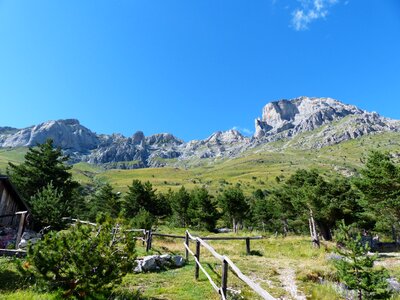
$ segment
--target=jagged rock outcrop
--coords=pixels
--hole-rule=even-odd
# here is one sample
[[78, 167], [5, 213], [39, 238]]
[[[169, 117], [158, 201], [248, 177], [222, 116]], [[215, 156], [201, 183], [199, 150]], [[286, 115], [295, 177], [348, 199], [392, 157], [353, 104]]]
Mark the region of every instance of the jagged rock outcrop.
[[294, 138], [302, 133], [313, 131], [318, 128], [322, 128], [311, 135], [305, 135], [297, 139], [295, 143], [290, 145], [302, 148], [319, 148], [362, 136], [367, 134], [391, 131], [400, 131], [400, 122], [382, 117], [378, 114], [374, 112], [368, 112], [360, 109], [355, 106], [344, 104], [336, 100], [329, 98], [318, 98], [300, 97], [292, 100], [281, 100], [267, 104], [263, 109], [262, 118], [255, 119], [255, 143], [257, 145], [277, 140]]
[[213, 134], [204, 140], [195, 140], [185, 144], [182, 150], [182, 154], [181, 159], [189, 159], [193, 157], [200, 158], [233, 157], [244, 151], [250, 144], [250, 139], [244, 136], [238, 131], [234, 129], [224, 131], [219, 131]]
[[19, 147], [34, 146], [38, 143], [42, 143], [50, 137], [54, 140], [55, 145], [60, 146], [71, 158], [71, 162], [83, 161], [95, 164], [99, 164], [107, 168], [134, 168], [155, 167], [201, 161], [208, 159], [237, 157], [247, 150], [270, 142], [284, 139], [286, 147], [307, 148], [318, 148], [356, 138], [364, 135], [390, 131], [400, 132], [400, 121], [393, 120], [382, 117], [378, 114], [365, 111], [354, 106], [345, 104], [330, 98], [318, 98], [301, 97], [290, 100], [281, 100], [268, 103], [262, 110], [262, 117], [255, 120], [255, 133], [253, 137], [246, 137], [236, 130], [219, 131], [203, 140], [196, 140], [185, 142], [168, 133], [155, 134], [147, 137], [139, 130], [130, 137], [126, 137], [120, 134], [105, 135], [95, 133], [80, 124], [78, 120], [73, 119], [50, 121], [23, 129], [18, 129], [10, 127], [0, 127], [0, 147]]
[[78, 120], [72, 119], [68, 119], [66, 120], [50, 121], [34, 126], [19, 130], [10, 134], [0, 134], [0, 143], [1, 147], [20, 147], [27, 146], [25, 147], [34, 146], [45, 141], [49, 138], [53, 138], [54, 144], [69, 152], [77, 152], [84, 153], [97, 147], [99, 143], [99, 139], [97, 135], [85, 127], [80, 124]]
[[344, 104], [336, 100], [329, 98], [317, 98], [302, 97], [290, 100], [281, 100], [267, 104], [263, 109], [262, 119], [256, 119], [255, 137], [260, 138], [273, 135], [282, 132], [286, 131], [288, 137], [299, 132], [310, 131], [323, 125], [343, 118], [348, 115], [363, 114], [363, 111], [354, 106]]

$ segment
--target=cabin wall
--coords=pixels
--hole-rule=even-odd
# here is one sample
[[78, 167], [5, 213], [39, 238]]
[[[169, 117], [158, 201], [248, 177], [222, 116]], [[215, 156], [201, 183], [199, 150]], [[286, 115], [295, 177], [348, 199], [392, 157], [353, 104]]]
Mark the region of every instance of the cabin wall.
[[[13, 198], [4, 183], [0, 181], [0, 222], [0, 226], [17, 226], [19, 222], [19, 216], [15, 216], [14, 213], [22, 209]], [[14, 216], [6, 217], [1, 217], [3, 215], [12, 215]]]

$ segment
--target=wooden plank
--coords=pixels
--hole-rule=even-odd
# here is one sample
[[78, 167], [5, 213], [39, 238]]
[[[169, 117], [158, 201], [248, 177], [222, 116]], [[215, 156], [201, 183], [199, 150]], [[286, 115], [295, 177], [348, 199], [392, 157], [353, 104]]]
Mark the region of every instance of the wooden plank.
[[28, 251], [23, 250], [5, 249], [0, 249], [0, 256], [13, 256], [22, 257], [26, 256], [27, 252]]
[[0, 214], [3, 215], [4, 215], [8, 214], [5, 209], [6, 205], [7, 197], [8, 199], [8, 194], [7, 189], [4, 188], [4, 189], [1, 196], [0, 205]]
[[3, 195], [5, 191], [5, 188], [2, 182], [0, 180], [0, 192], [1, 190], [0, 195], [0, 215], [5, 215], [5, 213], [3, 211], [4, 204], [5, 202], [3, 198]]
[[[187, 247], [188, 249], [189, 245], [189, 236], [187, 230], [185, 233], [185, 244]], [[189, 260], [189, 253], [187, 249], [185, 249], [185, 257], [187, 263]]]
[[168, 237], [174, 238], [185, 239], [185, 236], [178, 235], [172, 234], [155, 233], [154, 233], [153, 232], [153, 236]]
[[[195, 256], [198, 262], [199, 260], [200, 262], [200, 242], [197, 238], [196, 243], [196, 252]], [[199, 263], [195, 265], [195, 279], [197, 280], [199, 276], [199, 267], [200, 263]]]
[[147, 252], [151, 249], [151, 245], [152, 233], [150, 229], [147, 233], [147, 237], [146, 248], [146, 252]]
[[264, 299], [269, 300], [276, 300], [276, 298], [272, 297], [268, 292], [261, 288], [258, 284], [254, 282], [241, 272], [239, 268], [226, 256], [224, 256], [224, 258], [227, 262], [231, 268], [242, 281], [243, 281], [251, 288], [260, 296]]
[[184, 243], [184, 245], [186, 249], [190, 254], [194, 257], [196, 264], [208, 279], [209, 280], [211, 284], [214, 289], [215, 290], [216, 290], [219, 294], [220, 290], [211, 277], [201, 264], [197, 259], [195, 253], [192, 252], [188, 246]]
[[24, 212], [20, 214], [20, 218], [18, 230], [16, 239], [15, 248], [16, 249], [18, 249], [18, 246], [21, 240], [22, 235], [27, 211]]
[[[7, 214], [11, 214], [15, 212], [15, 205], [16, 203], [14, 202], [12, 197], [10, 193], [6, 193], [8, 194], [6, 201], [5, 212]], [[4, 220], [4, 221], [7, 225], [8, 226], [12, 226], [12, 218], [14, 217], [9, 217]]]
[[210, 245], [205, 242], [200, 238], [197, 238], [196, 241], [199, 241], [201, 245], [205, 247], [214, 257], [221, 261], [223, 261], [223, 256], [217, 253]]
[[65, 220], [70, 220], [75, 222], [79, 222], [80, 223], [94, 226], [98, 226], [98, 224], [96, 223], [91, 222], [87, 221], [85, 221], [73, 218], [67, 217], [63, 217], [62, 220], [67, 221]]
[[223, 260], [222, 265], [221, 285], [221, 290], [222, 296], [226, 297], [227, 286], [228, 272], [229, 268], [228, 264], [226, 260]]
[[202, 240], [247, 240], [245, 239], [254, 240], [263, 239], [263, 236], [255, 236], [251, 237], [201, 237]]

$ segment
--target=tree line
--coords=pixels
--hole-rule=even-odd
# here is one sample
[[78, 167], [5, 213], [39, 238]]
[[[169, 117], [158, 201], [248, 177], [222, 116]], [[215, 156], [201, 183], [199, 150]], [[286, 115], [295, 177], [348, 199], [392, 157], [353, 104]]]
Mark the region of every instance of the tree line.
[[387, 234], [396, 232], [400, 219], [400, 169], [389, 154], [375, 151], [370, 152], [364, 165], [357, 176], [349, 178], [338, 174], [327, 177], [315, 169], [311, 170], [298, 169], [287, 180], [279, 182], [275, 188], [254, 191], [251, 195], [246, 195], [239, 185], [227, 187], [217, 196], [213, 195], [204, 187], [197, 187], [189, 191], [183, 185], [178, 191], [157, 192], [150, 182], [133, 181], [125, 195], [115, 192], [109, 183], [100, 183], [92, 190], [87, 189], [74, 180], [70, 172], [71, 166], [67, 164], [68, 156], [63, 155], [61, 149], [54, 147], [51, 139], [43, 144], [30, 148], [25, 157], [24, 163], [17, 165], [10, 163], [7, 172], [19, 192], [31, 208], [36, 226], [60, 226], [60, 217], [71, 216], [94, 221], [99, 214], [108, 215], [113, 218], [121, 217], [129, 221], [134, 228], [149, 228], [160, 221], [179, 227], [191, 227], [212, 231], [218, 226], [228, 226], [235, 231], [241, 228], [255, 229], [286, 234], [290, 232], [297, 233], [306, 233], [309, 229], [308, 221], [311, 213], [321, 235], [327, 240], [331, 240], [333, 231], [341, 220], [364, 230], [380, 232]]

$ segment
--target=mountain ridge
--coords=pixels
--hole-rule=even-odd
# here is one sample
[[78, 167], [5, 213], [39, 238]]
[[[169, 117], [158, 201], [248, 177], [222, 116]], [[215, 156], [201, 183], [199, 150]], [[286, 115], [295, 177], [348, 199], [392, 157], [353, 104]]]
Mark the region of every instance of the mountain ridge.
[[308, 149], [319, 148], [366, 135], [384, 132], [400, 132], [400, 121], [382, 117], [375, 112], [368, 112], [353, 105], [349, 105], [331, 98], [314, 98], [302, 96], [294, 99], [284, 99], [270, 102], [262, 108], [262, 117], [255, 119], [255, 134], [251, 137], [244, 136], [237, 130], [217, 131], [204, 140], [194, 140], [186, 142], [169, 133], [162, 133], [151, 135], [146, 137], [143, 132], [138, 131], [129, 137], [119, 134], [98, 134], [85, 127], [76, 119], [53, 120], [21, 129], [9, 127], [0, 127], [0, 148], [30, 147], [43, 142], [48, 138], [52, 138], [56, 146], [61, 147], [66, 154], [70, 155], [72, 163], [85, 162], [102, 165], [108, 168], [134, 168], [161, 167], [179, 162], [183, 163], [205, 159], [231, 158], [239, 156], [246, 150], [278, 140], [288, 140], [305, 133], [315, 133], [306, 135], [295, 144], [290, 146]]

